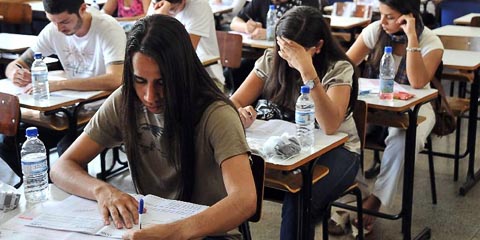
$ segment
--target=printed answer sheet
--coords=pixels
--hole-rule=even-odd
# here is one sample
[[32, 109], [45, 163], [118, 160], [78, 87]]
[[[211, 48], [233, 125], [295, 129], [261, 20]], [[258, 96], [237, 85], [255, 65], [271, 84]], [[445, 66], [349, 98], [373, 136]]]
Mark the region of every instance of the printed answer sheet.
[[[106, 226], [103, 221], [98, 209], [96, 202], [75, 196], [71, 196], [62, 201], [52, 204], [39, 215], [33, 218], [33, 220], [27, 222], [26, 226], [83, 233], [113, 238], [120, 238], [129, 229], [118, 229], [111, 224]], [[183, 219], [196, 214], [208, 208], [208, 206], [201, 205], [185, 202], [161, 198], [153, 195], [148, 195], [143, 198], [147, 212], [142, 215], [142, 226], [147, 226], [153, 224], [169, 223]], [[139, 225], [135, 225], [132, 229], [138, 229]], [[134, 195], [138, 199], [143, 196], [138, 195]], [[30, 228], [25, 228], [27, 232]]]

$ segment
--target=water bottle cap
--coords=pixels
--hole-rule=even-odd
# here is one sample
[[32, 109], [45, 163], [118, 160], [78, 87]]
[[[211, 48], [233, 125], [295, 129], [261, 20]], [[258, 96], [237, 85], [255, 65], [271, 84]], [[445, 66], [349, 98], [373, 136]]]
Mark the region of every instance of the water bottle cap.
[[269, 4], [269, 10], [274, 10], [275, 9], [275, 5], [271, 4], [270, 6]]
[[41, 59], [42, 57], [42, 53], [40, 52], [35, 52], [34, 55], [34, 59]]
[[34, 137], [38, 136], [38, 131], [36, 127], [28, 127], [26, 130], [26, 136], [29, 137]]
[[304, 93], [309, 93], [310, 91], [310, 87], [305, 85], [303, 86], [301, 86], [301, 91], [299, 91], [303, 94]]
[[392, 53], [392, 47], [390, 46], [385, 46], [384, 51], [386, 53]]

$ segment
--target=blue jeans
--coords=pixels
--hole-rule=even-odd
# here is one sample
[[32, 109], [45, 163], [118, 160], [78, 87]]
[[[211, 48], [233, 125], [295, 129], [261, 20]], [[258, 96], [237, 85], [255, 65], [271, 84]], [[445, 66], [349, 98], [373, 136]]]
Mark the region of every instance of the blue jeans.
[[[359, 168], [359, 155], [349, 151], [342, 147], [338, 147], [325, 154], [318, 159], [317, 164], [325, 166], [329, 168], [329, 174], [312, 186], [312, 196], [311, 217], [312, 215], [310, 230], [314, 231], [316, 219], [322, 220], [321, 219], [329, 203], [340, 197], [343, 193], [354, 181]], [[298, 214], [297, 209], [298, 194], [287, 193], [284, 198], [282, 210], [282, 217], [280, 237], [281, 240], [286, 240], [297, 239], [297, 218]]]

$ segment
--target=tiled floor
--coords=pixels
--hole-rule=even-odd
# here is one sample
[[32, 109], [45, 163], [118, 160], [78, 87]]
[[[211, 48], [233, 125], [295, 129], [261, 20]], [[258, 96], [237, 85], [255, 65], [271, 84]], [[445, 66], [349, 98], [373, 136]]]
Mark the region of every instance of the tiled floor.
[[[453, 182], [453, 160], [436, 157], [435, 162], [438, 204], [434, 206], [431, 202], [431, 197], [428, 173], [428, 165], [426, 155], [421, 154], [416, 161], [415, 180], [413, 221], [412, 232], [415, 236], [425, 227], [430, 227], [432, 231], [432, 239], [444, 240], [457, 239], [465, 239], [480, 240], [480, 208], [478, 203], [480, 198], [480, 186], [475, 187], [464, 197], [458, 195], [458, 190], [465, 178], [467, 163], [467, 158], [460, 161], [460, 177], [458, 182]], [[262, 220], [258, 223], [252, 223], [251, 228], [254, 239], [278, 239], [281, 216], [281, 204], [264, 201]], [[401, 221], [395, 221], [378, 219], [373, 231], [366, 239], [402, 239], [402, 234], [400, 233]], [[440, 138], [434, 138], [433, 148], [440, 151], [446, 149], [453, 153], [454, 136]], [[133, 192], [133, 188], [129, 174], [125, 173], [112, 179], [111, 183], [129, 192]], [[10, 174], [8, 168], [0, 161], [0, 180], [11, 184], [16, 182], [15, 177]], [[97, 159], [88, 166], [92, 175], [99, 171], [99, 161]], [[401, 201], [401, 194], [398, 194], [392, 211], [397, 212]], [[369, 166], [372, 158], [372, 151], [366, 151], [365, 166]], [[477, 169], [480, 168], [479, 153], [480, 145], [477, 141], [476, 162]], [[316, 226], [316, 239], [321, 239], [321, 226]], [[331, 239], [354, 239], [351, 235], [337, 237], [331, 236]], [[461, 145], [465, 147], [465, 140]]]

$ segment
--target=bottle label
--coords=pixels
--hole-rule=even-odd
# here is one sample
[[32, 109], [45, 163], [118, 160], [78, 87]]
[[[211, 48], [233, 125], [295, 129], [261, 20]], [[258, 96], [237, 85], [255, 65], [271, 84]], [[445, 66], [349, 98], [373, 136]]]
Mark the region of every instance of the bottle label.
[[302, 112], [296, 111], [295, 116], [295, 121], [298, 125], [299, 124], [305, 125], [310, 124], [314, 122], [314, 112], [309, 111], [307, 112]]
[[380, 93], [393, 93], [394, 89], [394, 80], [392, 79], [381, 79], [380, 82]]
[[47, 172], [48, 168], [47, 164], [46, 157], [33, 161], [22, 161], [22, 171], [24, 175], [32, 175], [41, 174]]

